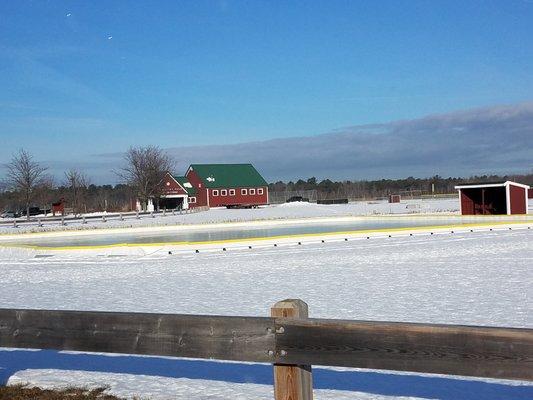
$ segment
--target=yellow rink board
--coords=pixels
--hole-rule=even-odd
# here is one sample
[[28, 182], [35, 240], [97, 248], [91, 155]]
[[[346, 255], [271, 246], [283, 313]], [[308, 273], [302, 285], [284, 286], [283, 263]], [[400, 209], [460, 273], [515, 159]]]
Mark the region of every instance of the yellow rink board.
[[284, 235], [252, 237], [248, 238], [218, 240], [208, 241], [177, 241], [145, 243], [119, 243], [103, 245], [57, 246], [59, 247], [20, 244], [12, 243], [0, 244], [0, 247], [17, 248], [22, 248], [36, 250], [58, 251], [71, 250], [84, 250], [107, 249], [126, 247], [154, 247], [177, 246], [202, 246], [257, 242], [271, 241], [304, 238], [315, 238], [339, 236], [363, 236], [381, 233], [416, 232], [418, 233], [425, 232], [449, 230], [456, 230], [459, 234], [461, 229], [482, 228], [522, 225], [529, 228], [533, 221], [493, 221], [489, 222], [476, 222], [472, 223], [426, 226], [391, 228], [385, 228], [362, 230], [341, 231], [317, 233], [308, 233]]

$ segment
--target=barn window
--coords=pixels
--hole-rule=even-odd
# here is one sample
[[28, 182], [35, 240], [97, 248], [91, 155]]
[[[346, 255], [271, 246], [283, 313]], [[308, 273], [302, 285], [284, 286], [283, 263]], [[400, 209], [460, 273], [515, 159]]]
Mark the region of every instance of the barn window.
[[253, 188], [249, 190], [250, 195], [255, 195], [255, 191], [256, 192], [254, 188]]
[[247, 189], [241, 189], [241, 195], [247, 195], [248, 193]]
[[259, 195], [263, 195], [264, 191], [263, 192], [263, 188], [258, 188], [257, 190], [257, 194]]
[[226, 189], [222, 189], [221, 192], [221, 196], [227, 196], [227, 191]]
[[219, 195], [219, 191], [217, 190], [213, 190], [212, 193], [213, 196], [218, 196]]
[[235, 189], [230, 189], [229, 191], [229, 195], [231, 196], [235, 196]]
[[190, 197], [189, 199], [189, 203], [196, 203], [196, 197]]

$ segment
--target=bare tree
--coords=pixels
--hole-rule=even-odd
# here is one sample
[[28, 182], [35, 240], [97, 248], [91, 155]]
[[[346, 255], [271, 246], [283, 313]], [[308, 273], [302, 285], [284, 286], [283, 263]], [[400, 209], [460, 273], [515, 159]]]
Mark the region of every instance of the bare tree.
[[144, 210], [150, 198], [157, 199], [162, 194], [163, 186], [163, 179], [167, 171], [172, 171], [174, 167], [174, 163], [170, 156], [158, 147], [151, 146], [145, 147], [131, 147], [126, 153], [124, 157], [124, 167], [120, 169], [117, 173], [125, 182], [132, 187], [141, 203]]
[[39, 204], [46, 215], [50, 211], [52, 203], [54, 199], [54, 190], [56, 186], [55, 182], [53, 177], [48, 175], [44, 175], [40, 183], [36, 186], [35, 191], [35, 197], [34, 197], [36, 204]]
[[73, 211], [75, 215], [80, 214], [85, 203], [87, 192], [88, 187], [90, 183], [88, 177], [82, 172], [76, 169], [71, 169], [65, 173], [65, 181], [64, 186], [68, 188], [69, 192], [69, 197], [72, 207]]
[[17, 154], [13, 155], [12, 159], [7, 165], [8, 172], [7, 175], [7, 181], [12, 190], [18, 192], [21, 196], [25, 206], [27, 219], [31, 218], [29, 210], [35, 195], [36, 188], [42, 183], [46, 169], [45, 167], [40, 166], [40, 164], [34, 161], [32, 156], [28, 152], [21, 148]]

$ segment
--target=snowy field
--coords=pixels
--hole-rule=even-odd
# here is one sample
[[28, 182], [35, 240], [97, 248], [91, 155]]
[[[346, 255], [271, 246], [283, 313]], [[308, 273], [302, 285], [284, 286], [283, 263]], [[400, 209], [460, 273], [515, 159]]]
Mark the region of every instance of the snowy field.
[[[507, 230], [399, 236], [298, 245], [294, 243], [250, 249], [246, 247], [208, 252], [175, 254], [159, 251], [109, 257], [104, 253], [62, 252], [49, 258], [35, 258], [36, 251], [0, 248], [0, 306], [8, 308], [38, 308], [268, 316], [271, 305], [285, 298], [300, 298], [308, 303], [311, 317], [522, 327], [532, 328], [533, 236], [532, 229]], [[124, 396], [138, 395], [153, 399], [273, 399], [271, 367], [267, 365], [172, 359], [157, 357], [114, 356], [64, 352], [17, 350], [0, 352], [0, 379], [11, 383], [28, 382], [42, 386], [109, 385], [112, 393]], [[328, 368], [314, 368], [315, 399], [342, 399], [434, 398], [445, 399], [533, 399], [533, 386], [522, 382], [470, 379], [456, 377]]]
[[4, 220], [5, 223], [0, 225], [0, 234], [6, 234], [63, 230], [97, 229], [129, 227], [181, 225], [186, 224], [204, 224], [269, 220], [368, 215], [447, 213], [457, 214], [459, 210], [459, 203], [457, 198], [445, 199], [406, 200], [401, 203], [390, 204], [386, 202], [358, 202], [340, 205], [320, 205], [313, 203], [290, 203], [261, 207], [257, 209], [235, 209], [215, 208], [205, 211], [189, 214], [173, 215], [169, 212], [164, 216], [158, 214], [153, 217], [144, 214], [139, 220], [133, 215], [124, 216], [122, 221], [119, 217], [107, 218], [105, 223], [100, 219], [87, 220], [85, 225], [81, 220], [73, 221], [66, 220], [67, 226], [62, 226], [60, 221], [41, 221], [43, 226], [39, 228], [37, 220], [29, 223], [21, 221], [15, 229], [12, 220]]

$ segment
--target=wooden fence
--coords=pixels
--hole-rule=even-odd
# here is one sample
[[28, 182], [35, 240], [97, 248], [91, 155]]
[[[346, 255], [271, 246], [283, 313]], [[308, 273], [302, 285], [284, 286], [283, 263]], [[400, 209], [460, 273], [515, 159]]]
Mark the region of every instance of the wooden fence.
[[269, 317], [244, 317], [135, 313], [10, 309], [0, 309], [0, 347], [51, 349], [200, 358], [270, 363], [274, 365], [275, 399], [312, 399], [312, 365], [337, 366], [473, 376], [495, 378], [533, 380], [533, 329], [508, 328], [318, 319], [307, 319], [307, 306], [302, 300], [285, 300], [275, 304]]

